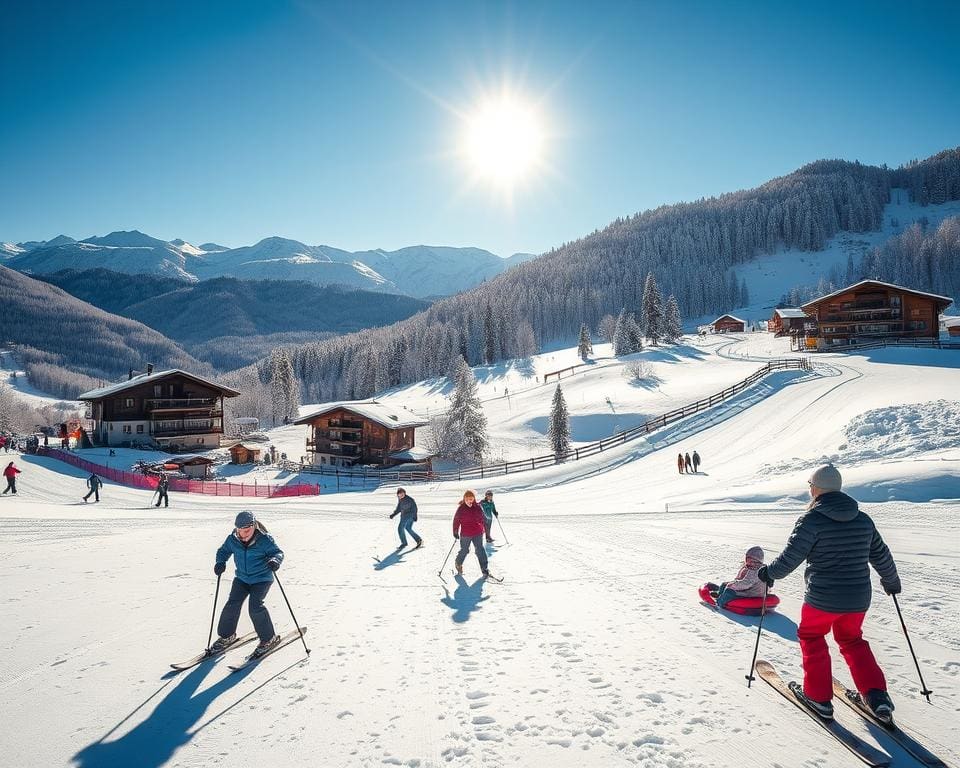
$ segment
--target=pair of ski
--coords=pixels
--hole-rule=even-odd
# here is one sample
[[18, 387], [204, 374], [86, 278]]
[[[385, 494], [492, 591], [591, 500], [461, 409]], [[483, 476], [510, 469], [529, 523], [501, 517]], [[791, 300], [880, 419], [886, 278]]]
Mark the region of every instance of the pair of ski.
[[[172, 669], [179, 671], [187, 670], [204, 662], [224, 655], [229, 651], [258, 639], [257, 632], [252, 632], [238, 637], [233, 643], [216, 652], [212, 652], [208, 649], [194, 657], [188, 660], [171, 664]], [[307, 627], [292, 630], [282, 635], [278, 643], [259, 655], [251, 654], [246, 656], [241, 662], [227, 666], [232, 672], [236, 672], [258, 663], [278, 650], [300, 639], [301, 633], [307, 633]]]
[[[822, 718], [799, 699], [780, 676], [770, 662], [758, 659], [755, 666], [758, 675], [782, 695], [811, 717], [851, 752], [868, 765], [882, 768], [890, 764], [890, 756], [865, 741], [836, 721]], [[933, 768], [947, 768], [946, 763], [932, 753], [911, 735], [892, 722], [885, 723], [876, 717], [863, 701], [858, 692], [848, 689], [834, 678], [833, 684], [835, 696], [852, 710], [870, 722], [881, 727], [888, 736], [923, 765]]]
[[[495, 576], [489, 573], [484, 577], [487, 581], [491, 581], [500, 584], [504, 583], [504, 578]], [[461, 576], [464, 574], [458, 574], [456, 570], [452, 570], [451, 572], [453, 576]]]

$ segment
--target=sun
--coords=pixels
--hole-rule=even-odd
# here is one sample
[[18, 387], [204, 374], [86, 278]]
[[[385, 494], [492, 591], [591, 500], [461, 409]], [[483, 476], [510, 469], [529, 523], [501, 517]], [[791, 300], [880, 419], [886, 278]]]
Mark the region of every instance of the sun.
[[521, 182], [529, 178], [542, 162], [544, 134], [540, 119], [535, 109], [515, 95], [503, 94], [482, 102], [476, 110], [465, 118], [465, 133], [463, 141], [463, 152], [476, 177], [503, 189], [511, 190]]

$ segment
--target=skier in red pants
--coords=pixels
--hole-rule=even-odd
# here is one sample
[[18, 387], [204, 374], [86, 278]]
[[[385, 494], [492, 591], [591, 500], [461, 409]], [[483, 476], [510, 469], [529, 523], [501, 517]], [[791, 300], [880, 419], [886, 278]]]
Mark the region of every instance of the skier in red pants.
[[825, 720], [833, 717], [833, 690], [830, 654], [825, 637], [831, 630], [863, 700], [879, 719], [890, 723], [894, 706], [887, 692], [886, 680], [867, 642], [862, 638], [862, 624], [871, 599], [870, 564], [880, 574], [882, 587], [887, 594], [898, 594], [902, 589], [894, 560], [871, 518], [861, 511], [853, 498], [841, 492], [842, 477], [834, 465], [825, 465], [816, 470], [809, 479], [811, 501], [805, 514], [797, 521], [785, 548], [770, 564], [759, 569], [758, 577], [770, 587], [776, 579], [783, 579], [806, 560], [805, 580], [807, 585], [798, 633], [803, 662], [804, 678], [802, 691], [796, 682], [789, 684], [795, 696]]

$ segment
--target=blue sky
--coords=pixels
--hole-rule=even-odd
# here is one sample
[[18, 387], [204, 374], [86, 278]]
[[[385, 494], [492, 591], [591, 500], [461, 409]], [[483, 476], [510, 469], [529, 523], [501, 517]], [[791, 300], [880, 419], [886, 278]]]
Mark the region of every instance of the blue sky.
[[[245, 246], [271, 234], [353, 250], [421, 244], [479, 246], [504, 256], [516, 251], [541, 252], [600, 228], [616, 217], [656, 206], [751, 187], [819, 158], [842, 158], [892, 166], [960, 144], [960, 70], [955, 57], [960, 31], [960, 3], [521, 2], [151, 2], [1, 2], [4, 33], [0, 54], [0, 240], [48, 239], [62, 232], [78, 238], [132, 228], [163, 238]], [[488, 184], [471, 182], [469, 167], [453, 152], [480, 97], [504, 84], [538, 109], [546, 138], [542, 165], [506, 198]]]

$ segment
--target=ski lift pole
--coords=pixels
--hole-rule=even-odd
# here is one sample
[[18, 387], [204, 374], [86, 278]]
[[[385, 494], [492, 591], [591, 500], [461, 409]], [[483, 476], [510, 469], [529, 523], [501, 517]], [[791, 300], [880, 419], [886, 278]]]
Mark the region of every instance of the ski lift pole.
[[897, 611], [898, 615], [909, 649], [917, 670], [921, 685], [921, 689], [920, 693], [927, 699], [928, 703], [932, 703], [930, 697], [932, 691], [928, 689], [923, 679], [919, 664], [910, 639], [903, 617], [897, 598], [896, 594], [892, 594], [893, 601]]
[[762, 627], [768, 591], [768, 586], [765, 582], [762, 601], [760, 619], [758, 626], [755, 646], [751, 663], [748, 673], [745, 677], [748, 682], [748, 688], [750, 688], [752, 683], [755, 679], [754, 672]]

